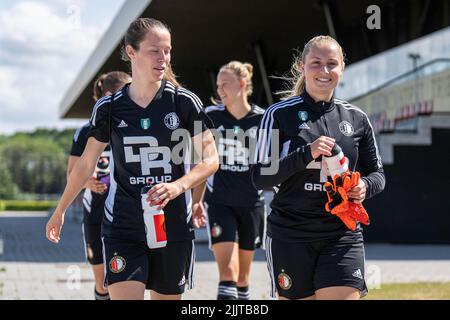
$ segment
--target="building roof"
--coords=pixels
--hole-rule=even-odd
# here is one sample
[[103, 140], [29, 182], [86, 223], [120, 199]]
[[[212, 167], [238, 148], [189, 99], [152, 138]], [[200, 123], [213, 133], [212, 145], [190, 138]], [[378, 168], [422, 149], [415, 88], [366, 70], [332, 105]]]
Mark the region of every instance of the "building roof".
[[[421, 8], [419, 2], [398, 0], [348, 0], [344, 1], [332, 0], [315, 1], [269, 0], [232, 0], [222, 1], [200, 0], [132, 0], [125, 3], [76, 79], [69, 89], [60, 105], [60, 116], [64, 118], [84, 118], [89, 116], [94, 102], [92, 98], [92, 83], [99, 74], [115, 70], [129, 71], [129, 66], [120, 59], [120, 50], [121, 40], [130, 22], [139, 16], [152, 17], [163, 21], [169, 25], [172, 35], [172, 65], [181, 82], [189, 89], [198, 94], [207, 105], [215, 90], [215, 77], [220, 66], [231, 60], [247, 61], [254, 65], [254, 93], [251, 100], [265, 108], [270, 101], [265, 89], [262, 75], [266, 72], [270, 89], [269, 94], [274, 100], [278, 100], [271, 92], [281, 89], [284, 83], [269, 76], [280, 76], [288, 71], [296, 48], [301, 49], [310, 38], [319, 34], [335, 34], [347, 54], [347, 64], [357, 61], [440, 28], [442, 24], [448, 24], [448, 17], [439, 22], [431, 16], [431, 12], [441, 12], [443, 8], [434, 8], [435, 2], [428, 3], [428, 8]], [[382, 26], [381, 30], [368, 30], [366, 24], [368, 16], [367, 9], [372, 3], [381, 7]], [[404, 28], [405, 24], [413, 28]]]

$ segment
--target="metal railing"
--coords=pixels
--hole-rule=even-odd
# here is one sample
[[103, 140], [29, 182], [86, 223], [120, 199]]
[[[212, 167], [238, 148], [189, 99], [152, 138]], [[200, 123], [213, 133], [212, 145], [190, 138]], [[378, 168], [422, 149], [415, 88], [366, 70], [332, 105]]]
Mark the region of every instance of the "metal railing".
[[[436, 110], [435, 105], [435, 99], [438, 99], [438, 106], [440, 111], [446, 110], [450, 111], [450, 104], [443, 106], [443, 100], [448, 100], [447, 95], [450, 95], [450, 91], [442, 93], [435, 90], [436, 83], [441, 83], [445, 88], [446, 84], [439, 80], [442, 78], [450, 83], [450, 73], [447, 75], [446, 71], [450, 71], [450, 58], [439, 58], [428, 62], [414, 69], [402, 74], [363, 94], [352, 99], [351, 102], [364, 108], [369, 115], [375, 133], [388, 133], [401, 130], [404, 131], [417, 131], [418, 116], [426, 116], [431, 114]], [[420, 99], [418, 92], [422, 93]], [[397, 103], [402, 100], [405, 103]]]
[[[367, 92], [351, 99], [353, 101], [360, 100], [384, 89], [391, 86], [400, 84], [415, 79], [411, 76], [419, 75], [423, 77], [431, 75], [445, 70], [450, 69], [450, 58], [438, 58], [430, 61], [421, 65], [414, 69], [395, 77], [394, 78], [375, 88], [370, 90]], [[439, 62], [442, 65], [437, 66]], [[421, 72], [425, 72], [421, 75], [420, 74]], [[435, 68], [428, 68], [433, 67]]]

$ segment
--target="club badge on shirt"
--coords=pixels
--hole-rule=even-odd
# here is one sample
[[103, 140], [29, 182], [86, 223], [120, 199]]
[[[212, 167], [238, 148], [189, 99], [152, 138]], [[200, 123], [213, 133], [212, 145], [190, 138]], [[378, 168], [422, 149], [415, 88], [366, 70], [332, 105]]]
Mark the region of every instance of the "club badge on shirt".
[[354, 129], [352, 125], [348, 122], [347, 121], [343, 121], [339, 123], [339, 128], [343, 135], [344, 134], [346, 136], [352, 136], [354, 133]]
[[174, 130], [178, 128], [180, 123], [180, 121], [178, 115], [174, 112], [170, 112], [172, 113], [167, 114], [164, 119], [164, 122], [167, 128]]

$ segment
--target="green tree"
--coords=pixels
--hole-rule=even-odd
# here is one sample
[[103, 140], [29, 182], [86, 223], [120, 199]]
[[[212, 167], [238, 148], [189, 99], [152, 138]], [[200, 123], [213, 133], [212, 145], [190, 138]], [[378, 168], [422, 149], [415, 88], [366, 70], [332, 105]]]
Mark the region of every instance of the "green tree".
[[17, 134], [3, 143], [0, 149], [0, 155], [4, 160], [5, 165], [21, 192], [32, 193], [58, 193], [62, 191], [65, 183], [65, 175], [67, 156], [63, 149], [59, 145], [52, 141], [43, 137], [33, 138], [24, 134]]
[[29, 134], [30, 137], [35, 138], [40, 138], [47, 139], [52, 141], [62, 148], [67, 155], [70, 151], [70, 149], [74, 133], [75, 133], [76, 129], [66, 129], [62, 130], [52, 129], [48, 129], [40, 128]]
[[18, 188], [16, 184], [14, 183], [11, 175], [4, 163], [2, 159], [0, 157], [0, 199], [14, 199], [18, 192]]
[[76, 129], [65, 129], [63, 130], [42, 128], [31, 132], [19, 132], [12, 135], [0, 135], [0, 156], [4, 159], [0, 159], [3, 169], [0, 168], [0, 183], [11, 180], [16, 187], [9, 187], [4, 189], [28, 193], [61, 193], [66, 181], [65, 175], [67, 158], [70, 151], [73, 136]]

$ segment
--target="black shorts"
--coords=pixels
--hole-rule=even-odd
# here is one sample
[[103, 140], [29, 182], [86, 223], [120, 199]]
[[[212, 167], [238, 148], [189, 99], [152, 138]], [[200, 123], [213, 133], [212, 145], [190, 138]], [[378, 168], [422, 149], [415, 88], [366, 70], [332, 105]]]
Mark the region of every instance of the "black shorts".
[[82, 226], [85, 248], [85, 252], [87, 261], [92, 265], [103, 264], [103, 253], [102, 249], [101, 228], [101, 224], [95, 224], [83, 223]]
[[225, 242], [237, 242], [240, 249], [249, 250], [254, 250], [260, 247], [264, 243], [265, 223], [265, 206], [249, 207], [234, 207], [217, 204], [207, 204], [208, 226], [207, 226], [210, 248], [214, 243]]
[[332, 239], [310, 242], [287, 242], [273, 239], [268, 236], [266, 240], [266, 258], [272, 285], [271, 297], [275, 298], [276, 290], [279, 296], [291, 299], [300, 299], [314, 295], [316, 290], [336, 286], [345, 286], [357, 288], [360, 292], [362, 297], [368, 293], [364, 277], [364, 249], [362, 237], [348, 236], [342, 236]]
[[145, 284], [146, 288], [161, 294], [183, 294], [186, 284], [189, 290], [193, 288], [193, 275], [195, 255], [195, 251], [193, 240], [189, 240], [177, 242], [168, 242], [165, 248], [149, 249], [145, 242], [115, 239], [109, 238], [103, 238], [103, 242], [105, 255], [105, 284], [109, 285], [124, 281], [138, 281]]

